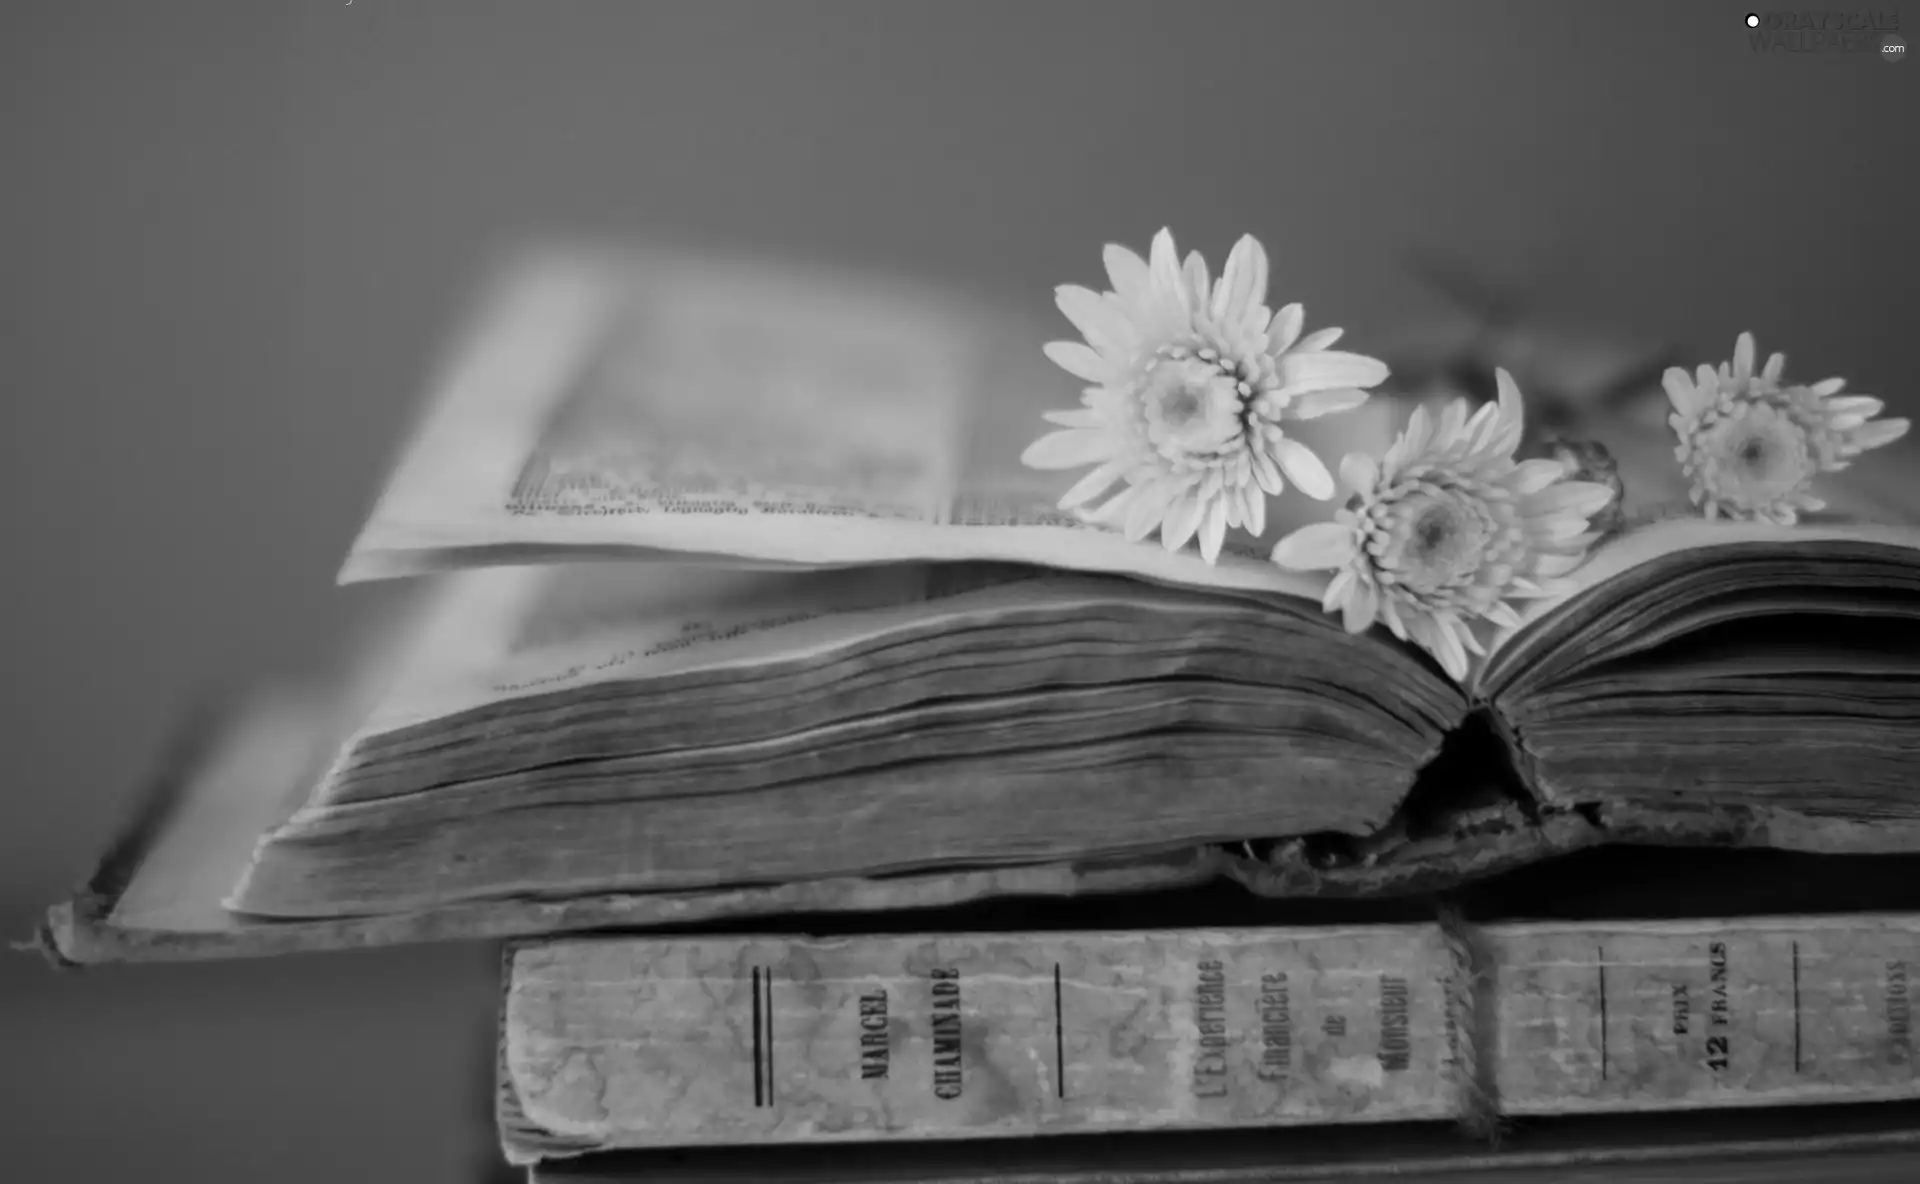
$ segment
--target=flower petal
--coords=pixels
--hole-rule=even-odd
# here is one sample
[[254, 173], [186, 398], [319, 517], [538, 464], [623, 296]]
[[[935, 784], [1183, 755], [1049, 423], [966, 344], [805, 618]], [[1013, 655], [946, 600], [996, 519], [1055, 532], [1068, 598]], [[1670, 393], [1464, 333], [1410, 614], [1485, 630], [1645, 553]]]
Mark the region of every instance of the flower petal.
[[1140, 541], [1162, 524], [1169, 502], [1178, 495], [1178, 489], [1170, 489], [1165, 482], [1157, 482], [1151, 485], [1137, 487], [1135, 495], [1127, 510], [1123, 533], [1129, 542]]
[[1242, 487], [1241, 494], [1245, 507], [1243, 518], [1245, 527], [1249, 533], [1257, 537], [1264, 533], [1266, 522], [1266, 498], [1257, 486]]
[[1151, 283], [1156, 295], [1170, 299], [1184, 316], [1192, 307], [1181, 274], [1179, 258], [1170, 229], [1164, 228], [1155, 235], [1151, 244], [1148, 263]]
[[1321, 609], [1325, 612], [1331, 612], [1343, 606], [1347, 597], [1352, 594], [1358, 581], [1351, 567], [1342, 567], [1329, 582], [1323, 593]]
[[1142, 487], [1129, 484], [1100, 506], [1081, 509], [1080, 513], [1085, 520], [1092, 523], [1109, 526], [1122, 522]]
[[1227, 504], [1224, 498], [1216, 498], [1209, 504], [1199, 532], [1200, 549], [1203, 559], [1209, 564], [1216, 563], [1225, 538]]
[[1070, 374], [1089, 382], [1103, 384], [1112, 380], [1113, 368], [1103, 356], [1087, 345], [1081, 343], [1065, 341], [1047, 342], [1043, 347], [1044, 354], [1052, 361]]
[[1193, 251], [1186, 256], [1182, 274], [1191, 309], [1199, 310], [1205, 308], [1210, 298], [1211, 284], [1207, 267], [1201, 252]]
[[1576, 516], [1583, 520], [1574, 527], [1573, 534], [1584, 530], [1584, 519], [1591, 518], [1613, 500], [1613, 491], [1609, 486], [1593, 482], [1564, 481], [1532, 495], [1527, 501], [1527, 511], [1536, 516]]
[[1536, 493], [1546, 488], [1566, 475], [1566, 466], [1558, 460], [1537, 458], [1521, 462], [1507, 478], [1507, 485], [1517, 495], [1523, 496]]
[[1829, 414], [1840, 415], [1858, 415], [1864, 418], [1870, 418], [1879, 414], [1884, 410], [1884, 402], [1876, 397], [1858, 394], [1827, 399], [1824, 405]]
[[1285, 410], [1286, 417], [1303, 420], [1318, 418], [1325, 415], [1350, 410], [1363, 404], [1369, 397], [1369, 392], [1355, 388], [1337, 388], [1328, 390], [1309, 391], [1290, 401]]
[[1261, 491], [1270, 496], [1277, 496], [1285, 489], [1284, 480], [1273, 460], [1262, 451], [1256, 450], [1250, 453], [1250, 468], [1255, 482]]
[[1096, 428], [1103, 427], [1107, 421], [1105, 416], [1098, 410], [1085, 407], [1071, 410], [1051, 410], [1042, 413], [1042, 419], [1057, 426], [1072, 428]]
[[1404, 641], [1408, 639], [1408, 631], [1394, 600], [1389, 596], [1383, 596], [1379, 603], [1378, 616], [1394, 636]]
[[1098, 497], [1124, 476], [1128, 466], [1123, 458], [1111, 458], [1100, 464], [1079, 479], [1059, 500], [1058, 507], [1062, 509], [1072, 509]]
[[1880, 447], [1902, 438], [1909, 430], [1910, 422], [1905, 417], [1872, 421], [1850, 431], [1847, 440], [1847, 450], [1852, 454]]
[[1749, 377], [1753, 376], [1756, 351], [1755, 339], [1751, 333], [1742, 331], [1738, 336], [1732, 359], [1733, 374], [1740, 377]]
[[1293, 347], [1296, 352], [1315, 352], [1331, 348], [1343, 335], [1344, 330], [1335, 326], [1318, 330], [1301, 338]]
[[1216, 321], [1226, 324], [1237, 323], [1264, 300], [1268, 279], [1268, 261], [1262, 245], [1252, 235], [1243, 235], [1232, 248], [1212, 297], [1211, 314]]
[[1113, 291], [1127, 304], [1135, 304], [1145, 295], [1149, 281], [1148, 265], [1137, 253], [1121, 245], [1109, 244], [1103, 249], [1103, 262]]
[[1689, 419], [1697, 415], [1702, 405], [1691, 376], [1684, 369], [1677, 367], [1667, 367], [1662, 376], [1662, 384], [1676, 413]]
[[1443, 619], [1435, 618], [1433, 632], [1442, 666], [1454, 680], [1462, 680], [1468, 672], [1469, 663], [1460, 635], [1467, 627], [1456, 616]]
[[1356, 541], [1354, 529], [1338, 522], [1322, 522], [1301, 527], [1277, 542], [1270, 555], [1271, 561], [1278, 565], [1292, 570], [1307, 571], [1343, 568], [1351, 563], [1356, 553]]
[[1390, 478], [1403, 466], [1424, 453], [1432, 440], [1432, 419], [1427, 405], [1423, 402], [1413, 410], [1404, 429], [1386, 454], [1383, 465]]
[[1289, 437], [1283, 436], [1270, 442], [1269, 448], [1286, 477], [1303, 493], [1316, 500], [1326, 500], [1332, 497], [1335, 490], [1333, 478], [1323, 463], [1312, 450], [1300, 442]]
[[1298, 302], [1286, 305], [1274, 313], [1267, 328], [1268, 346], [1269, 352], [1275, 355], [1282, 354], [1291, 348], [1298, 338], [1304, 321], [1304, 308]]
[[1505, 426], [1503, 410], [1497, 402], [1483, 404], [1475, 411], [1464, 428], [1465, 446], [1467, 452], [1476, 456], [1485, 457], [1502, 454], [1497, 446], [1501, 441]]
[[1379, 472], [1377, 463], [1372, 456], [1362, 452], [1349, 452], [1340, 463], [1340, 478], [1347, 489], [1353, 493], [1366, 494], [1373, 492]]
[[1379, 593], [1371, 583], [1356, 582], [1356, 586], [1343, 605], [1343, 626], [1348, 633], [1360, 633], [1370, 627], [1375, 621], [1379, 604]]
[[1028, 467], [1039, 469], [1055, 469], [1074, 468], [1106, 460], [1113, 453], [1115, 441], [1104, 430], [1076, 428], [1050, 433], [1041, 437], [1028, 446], [1021, 456], [1021, 462]]
[[1510, 456], [1524, 434], [1524, 401], [1517, 384], [1504, 368], [1496, 368], [1495, 372], [1501, 428], [1488, 443], [1488, 449]]
[[[1537, 557], [1534, 566], [1535, 574], [1540, 577], [1552, 579], [1568, 575], [1585, 561], [1584, 552], [1566, 555], [1544, 554]], [[1492, 618], [1491, 610], [1487, 615]]]
[[[1449, 449], [1465, 444], [1465, 430], [1469, 415], [1469, 405], [1465, 399], [1455, 398], [1442, 407], [1434, 433], [1435, 439], [1434, 448]], [[1504, 405], [1499, 409], [1504, 413]]]
[[1062, 285], [1056, 289], [1056, 304], [1095, 349], [1108, 356], [1125, 356], [1131, 352], [1137, 341], [1137, 335], [1132, 325], [1116, 306], [1100, 294], [1078, 285]]
[[1379, 360], [1348, 352], [1329, 350], [1309, 353], [1290, 352], [1280, 357], [1278, 368], [1283, 390], [1291, 394], [1317, 390], [1375, 386], [1384, 381], [1390, 373], [1388, 367]]
[[1192, 539], [1200, 524], [1206, 509], [1206, 503], [1196, 496], [1190, 495], [1177, 500], [1167, 513], [1161, 527], [1161, 543], [1167, 551], [1178, 551]]
[[1516, 628], [1522, 623], [1519, 615], [1512, 606], [1504, 601], [1496, 601], [1486, 609], [1484, 615], [1489, 622], [1501, 629]]

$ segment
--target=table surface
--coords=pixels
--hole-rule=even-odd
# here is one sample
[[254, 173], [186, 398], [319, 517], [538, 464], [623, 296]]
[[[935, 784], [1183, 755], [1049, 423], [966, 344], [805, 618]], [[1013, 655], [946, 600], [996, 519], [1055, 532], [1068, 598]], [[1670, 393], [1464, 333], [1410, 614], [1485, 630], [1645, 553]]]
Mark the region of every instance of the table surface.
[[[498, 959], [490, 948], [450, 946], [219, 964], [114, 967], [80, 972], [55, 972], [37, 955], [0, 949], [0, 1139], [8, 1181], [157, 1179], [288, 1184], [468, 1184], [525, 1179], [497, 1164], [489, 1105]], [[30, 931], [24, 915], [7, 928], [11, 935]]]

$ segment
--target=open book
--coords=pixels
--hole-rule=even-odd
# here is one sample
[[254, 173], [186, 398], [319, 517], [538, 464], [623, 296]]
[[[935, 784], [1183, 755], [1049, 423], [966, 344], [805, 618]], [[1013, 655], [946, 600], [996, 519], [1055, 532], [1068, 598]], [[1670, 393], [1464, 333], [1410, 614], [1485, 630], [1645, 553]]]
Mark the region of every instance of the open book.
[[1330, 834], [1363, 840], [1386, 829], [1449, 739], [1484, 710], [1505, 751], [1482, 750], [1488, 782], [1514, 776], [1535, 811], [1695, 820], [1738, 840], [1821, 851], [1920, 848], [1920, 806], [1912, 782], [1920, 741], [1920, 534], [1892, 528], [1743, 527], [1677, 519], [1629, 534], [1584, 567], [1585, 592], [1535, 609], [1463, 687], [1448, 681], [1425, 657], [1380, 632], [1350, 636], [1306, 594], [1206, 592], [1048, 569], [962, 564], [796, 573], [599, 565], [480, 570], [453, 579], [423, 643], [303, 805], [262, 842], [230, 906], [251, 915], [308, 917], [405, 911], [493, 897], [660, 891], [1122, 855], [1195, 845]]
[[[1274, 567], [1244, 537], [1214, 564], [1089, 526], [1049, 508], [1058, 492], [1016, 460], [1053, 391], [1032, 342], [976, 309], [864, 285], [671, 260], [551, 255], [513, 273], [490, 302], [348, 560], [347, 578], [441, 572], [426, 608], [312, 773], [261, 788], [257, 840], [221, 895], [229, 916], [301, 925], [539, 905], [515, 929], [714, 915], [697, 909], [556, 915], [566, 901], [726, 899], [722, 912], [940, 901], [970, 894], [1085, 891], [1232, 874], [1269, 893], [1411, 891], [1603, 841], [1747, 844], [1826, 852], [1920, 851], [1920, 529], [1867, 521], [1899, 517], [1900, 494], [1858, 485], [1834, 493], [1835, 521], [1789, 528], [1648, 517], [1588, 559], [1571, 594], [1535, 603], [1461, 683], [1381, 629], [1350, 636], [1320, 605], [1323, 581]], [[1362, 413], [1332, 419], [1322, 448], [1378, 444], [1392, 424]], [[1671, 479], [1623, 454], [1631, 504], [1671, 498]], [[1270, 539], [1331, 509], [1304, 500], [1269, 519]], [[889, 897], [846, 885], [908, 885]]]

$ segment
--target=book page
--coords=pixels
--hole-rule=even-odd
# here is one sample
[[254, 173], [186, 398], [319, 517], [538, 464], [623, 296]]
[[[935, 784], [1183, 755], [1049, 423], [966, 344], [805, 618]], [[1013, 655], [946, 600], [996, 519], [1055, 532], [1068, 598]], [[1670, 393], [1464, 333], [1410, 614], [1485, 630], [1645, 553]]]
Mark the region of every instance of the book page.
[[[1552, 612], [1558, 605], [1635, 568], [1678, 553], [1739, 544], [1778, 544], [1783, 550], [1792, 545], [1853, 541], [1903, 547], [1920, 551], [1920, 526], [1804, 522], [1791, 528], [1756, 522], [1709, 521], [1695, 516], [1654, 523], [1634, 529], [1600, 548], [1572, 576], [1577, 588], [1562, 597], [1537, 601], [1530, 605], [1519, 628]], [[1502, 642], [1518, 629], [1511, 629], [1501, 635]]]
[[[688, 255], [554, 252], [523, 260], [493, 290], [341, 573], [349, 581], [495, 563], [688, 554], [714, 564], [826, 566], [900, 561], [999, 560], [1129, 574], [1176, 583], [1319, 597], [1324, 578], [1282, 571], [1265, 560], [1271, 542], [1293, 526], [1330, 517], [1334, 508], [1289, 491], [1271, 505], [1265, 539], [1233, 538], [1217, 565], [1087, 526], [1055, 507], [1073, 475], [1029, 472], [1018, 463], [1024, 445], [1051, 429], [1040, 412], [1078, 405], [1075, 382], [1044, 359], [1043, 342], [1071, 328], [1029, 324], [897, 281]], [[1322, 450], [1385, 445], [1387, 427], [1379, 417], [1357, 413], [1311, 428]]]
[[1517, 646], [1527, 641], [1544, 621], [1570, 602], [1636, 569], [1684, 554], [1734, 546], [1776, 545], [1784, 557], [1793, 548], [1848, 542], [1904, 548], [1916, 552], [1916, 562], [1920, 562], [1920, 527], [1871, 523], [1806, 522], [1790, 527], [1751, 522], [1711, 521], [1689, 515], [1638, 526], [1600, 546], [1572, 575], [1573, 589], [1563, 595], [1533, 601], [1521, 612], [1519, 624], [1500, 631], [1475, 673], [1477, 686], [1490, 686], [1494, 673], [1518, 660]]
[[1616, 461], [1624, 488], [1622, 507], [1629, 529], [1602, 542], [1572, 574], [1573, 587], [1565, 594], [1524, 603], [1517, 626], [1484, 634], [1488, 655], [1477, 661], [1470, 686], [1490, 687], [1493, 669], [1515, 663], [1514, 645], [1537, 634], [1536, 623], [1554, 615], [1563, 605], [1632, 570], [1684, 553], [1742, 544], [1802, 544], [1852, 540], [1920, 548], [1920, 487], [1909, 478], [1920, 453], [1906, 440], [1839, 473], [1824, 475], [1818, 487], [1829, 508], [1787, 528], [1765, 523], [1706, 520], [1689, 501], [1687, 478], [1673, 458], [1673, 441], [1662, 414], [1658, 423], [1616, 420], [1596, 435]]
[[940, 634], [1021, 614], [1086, 614], [1103, 605], [1150, 606], [1199, 621], [1221, 614], [1220, 601], [1190, 591], [1092, 575], [1002, 564], [892, 564], [868, 568], [807, 571], [760, 571], [664, 564], [589, 564], [471, 570], [444, 576], [447, 592], [383, 701], [373, 710], [359, 734], [376, 734], [520, 697], [611, 682], [647, 680], [696, 670], [767, 667], [907, 629]]

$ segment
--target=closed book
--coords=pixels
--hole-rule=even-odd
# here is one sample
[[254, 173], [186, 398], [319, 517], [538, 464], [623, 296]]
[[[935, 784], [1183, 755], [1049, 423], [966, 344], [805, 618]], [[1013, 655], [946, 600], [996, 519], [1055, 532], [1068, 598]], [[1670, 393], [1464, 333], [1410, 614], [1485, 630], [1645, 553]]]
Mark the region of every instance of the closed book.
[[1121, 931], [728, 937], [579, 938], [524, 944], [508, 954], [500, 1044], [500, 1128], [509, 1159], [523, 1163], [623, 1148], [994, 1140], [1172, 1131], [1450, 1122], [1487, 1133], [1508, 1121], [1542, 1117], [1920, 1101], [1912, 1022], [1912, 975], [1920, 963], [1920, 913], [1652, 921], [1557, 921]]
[[1069, 1136], [1052, 1139], [912, 1143], [854, 1147], [823, 1145], [600, 1153], [540, 1163], [525, 1169], [530, 1184], [1324, 1184], [1361, 1180], [1429, 1181], [1440, 1184], [1784, 1184], [1817, 1179], [1833, 1184], [1894, 1184], [1920, 1176], [1920, 1112], [1909, 1105], [1553, 1118], [1516, 1123], [1495, 1147], [1434, 1125], [1390, 1124], [1378, 1127]]

